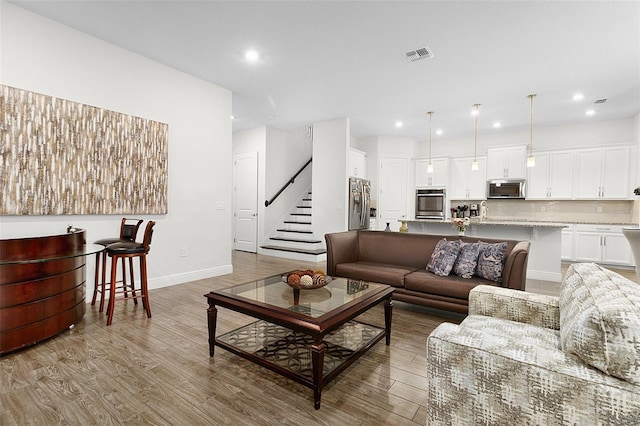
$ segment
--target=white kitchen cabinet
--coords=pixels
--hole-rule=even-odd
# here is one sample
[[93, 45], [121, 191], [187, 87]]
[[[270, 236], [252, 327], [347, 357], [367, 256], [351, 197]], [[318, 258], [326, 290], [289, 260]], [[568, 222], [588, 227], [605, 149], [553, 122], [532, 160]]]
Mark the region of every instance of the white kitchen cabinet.
[[512, 147], [492, 148], [487, 149], [487, 170], [486, 175], [487, 179], [500, 179], [504, 178], [517, 179], [524, 179], [526, 176], [526, 166], [527, 146], [510, 146]]
[[473, 200], [482, 200], [486, 198], [486, 175], [487, 159], [484, 157], [477, 157], [479, 168], [476, 172], [470, 168], [474, 158], [471, 157], [467, 158], [458, 158], [451, 161], [452, 168], [450, 189], [447, 195], [449, 200], [462, 200], [466, 199]]
[[355, 149], [349, 149], [348, 154], [348, 160], [347, 164], [348, 170], [348, 176], [351, 177], [366, 178], [366, 153]]
[[432, 159], [433, 173], [427, 173], [427, 166], [429, 162], [429, 159], [419, 159], [415, 161], [416, 167], [415, 175], [416, 177], [416, 188], [429, 187], [447, 187], [449, 183], [449, 158], [436, 158]]
[[540, 199], [571, 199], [573, 195], [573, 173], [574, 153], [571, 151], [559, 151], [555, 152], [539, 152], [535, 153], [536, 163], [534, 167], [527, 168], [528, 179], [527, 180], [527, 199], [533, 200]]
[[575, 256], [574, 249], [575, 246], [574, 241], [574, 236], [575, 232], [574, 227], [576, 226], [572, 224], [567, 227], [562, 229], [561, 234], [561, 260], [571, 261], [575, 260]]
[[[400, 225], [398, 220], [407, 219], [407, 194], [409, 190], [408, 185], [408, 174], [409, 160], [405, 158], [399, 158], [381, 157], [377, 213], [379, 225], [383, 230], [386, 222], [390, 222], [392, 230], [397, 231]], [[415, 191], [411, 187], [411, 192], [415, 194]]]
[[630, 199], [632, 195], [630, 188], [632, 150], [628, 145], [619, 147], [594, 148], [578, 150], [576, 154], [576, 167], [573, 184], [576, 199]]
[[628, 242], [622, 233], [622, 226], [616, 225], [587, 225], [577, 224], [575, 227], [574, 244], [575, 252], [575, 260], [581, 262], [591, 262], [629, 266], [633, 266], [634, 264], [632, 253]]

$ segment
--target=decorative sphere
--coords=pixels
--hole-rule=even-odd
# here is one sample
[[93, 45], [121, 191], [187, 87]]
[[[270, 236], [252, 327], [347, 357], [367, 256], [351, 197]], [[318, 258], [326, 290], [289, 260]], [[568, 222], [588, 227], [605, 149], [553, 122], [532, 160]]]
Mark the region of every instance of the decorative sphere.
[[315, 274], [313, 277], [313, 284], [316, 285], [322, 285], [326, 284], [326, 278], [324, 275], [320, 274]]
[[309, 275], [302, 275], [304, 276], [300, 277], [300, 285], [305, 286], [303, 287], [308, 287], [313, 285], [313, 280], [311, 276]]
[[288, 284], [295, 285], [299, 285], [300, 283], [301, 278], [299, 275], [295, 274], [290, 274], [287, 280]]

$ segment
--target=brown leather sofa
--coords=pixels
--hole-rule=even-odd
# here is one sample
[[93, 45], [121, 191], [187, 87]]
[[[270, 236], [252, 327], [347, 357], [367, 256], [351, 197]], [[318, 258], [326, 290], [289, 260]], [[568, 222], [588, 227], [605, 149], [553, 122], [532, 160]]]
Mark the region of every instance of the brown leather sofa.
[[527, 264], [530, 245], [529, 241], [501, 240], [473, 237], [446, 236], [447, 240], [461, 239], [466, 242], [483, 241], [489, 243], [507, 242], [502, 281], [500, 283], [474, 276], [468, 280], [453, 274], [446, 276], [438, 276], [426, 270], [426, 266], [437, 243], [445, 236], [437, 235], [362, 230], [325, 234], [327, 248], [327, 275], [383, 283], [396, 287], [393, 299], [434, 308], [467, 314], [469, 291], [477, 285], [484, 284], [520, 290], [525, 290]]

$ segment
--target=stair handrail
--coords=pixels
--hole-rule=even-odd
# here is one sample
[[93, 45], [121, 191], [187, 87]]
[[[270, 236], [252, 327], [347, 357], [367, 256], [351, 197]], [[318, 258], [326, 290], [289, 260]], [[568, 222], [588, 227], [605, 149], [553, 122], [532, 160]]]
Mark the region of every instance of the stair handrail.
[[298, 175], [312, 162], [312, 156], [293, 176], [289, 179], [271, 199], [265, 201], [265, 207], [267, 207], [272, 204], [283, 191], [291, 184], [293, 184]]

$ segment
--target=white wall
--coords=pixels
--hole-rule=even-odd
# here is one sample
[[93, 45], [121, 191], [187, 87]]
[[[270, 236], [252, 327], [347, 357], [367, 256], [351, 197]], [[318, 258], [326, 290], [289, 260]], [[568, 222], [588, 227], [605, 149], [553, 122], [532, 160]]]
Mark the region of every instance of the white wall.
[[347, 173], [347, 154], [350, 137], [350, 123], [348, 118], [334, 120], [314, 124], [313, 157], [314, 161], [313, 174], [313, 222], [314, 234], [323, 238], [326, 233], [338, 232], [347, 230], [347, 188], [348, 184]]
[[[4, 2], [0, 2], [0, 38], [2, 43], [0, 55], [0, 83], [16, 87], [167, 123], [169, 127], [168, 215], [133, 215], [143, 219], [157, 221], [148, 265], [151, 288], [158, 287], [231, 272], [231, 158], [231, 92], [97, 39]], [[5, 238], [62, 233], [68, 224], [87, 229], [88, 242], [118, 235], [121, 216], [2, 216], [0, 220], [0, 237]], [[87, 261], [88, 293], [92, 292], [93, 259]], [[181, 257], [179, 250], [187, 248], [187, 257]]]

